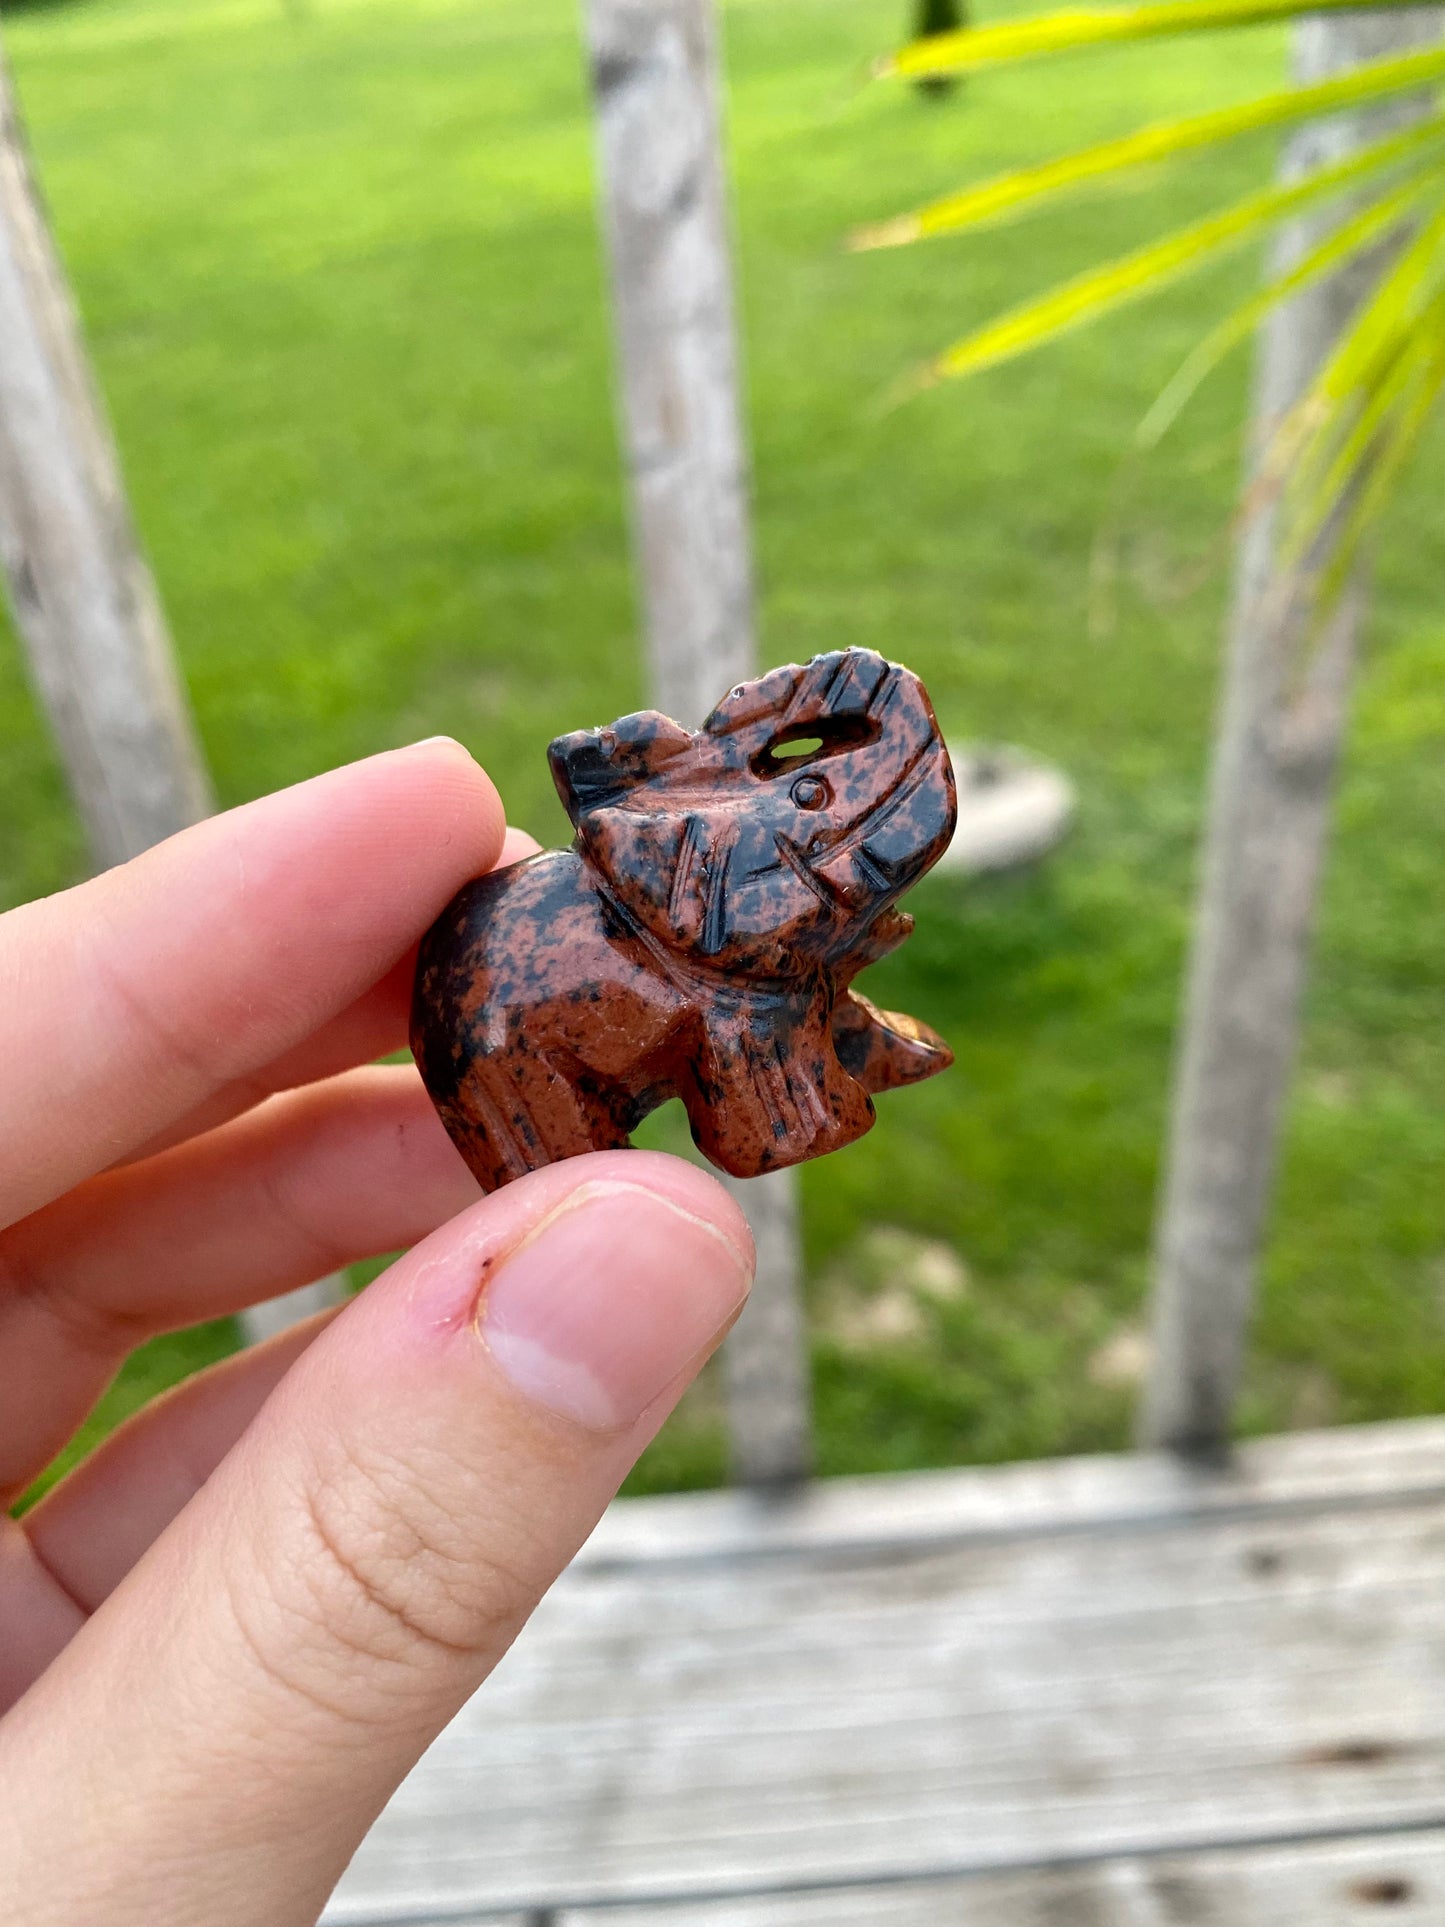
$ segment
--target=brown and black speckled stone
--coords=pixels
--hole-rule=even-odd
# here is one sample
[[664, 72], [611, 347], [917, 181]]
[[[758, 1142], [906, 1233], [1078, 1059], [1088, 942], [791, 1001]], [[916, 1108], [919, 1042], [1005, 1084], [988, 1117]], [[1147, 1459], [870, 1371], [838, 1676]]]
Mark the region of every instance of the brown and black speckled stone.
[[541, 854], [473, 881], [453, 901], [423, 940], [416, 979], [411, 1044], [432, 1099], [473, 1173], [489, 1190], [550, 1161], [624, 1143], [639, 1120], [668, 1097], [682, 1098], [699, 1148], [725, 1171], [747, 1177], [820, 1155], [858, 1139], [873, 1123], [872, 1095], [946, 1069], [952, 1053], [932, 1031], [904, 1016], [881, 1011], [847, 988], [858, 971], [898, 946], [913, 926], [894, 903], [944, 852], [957, 816], [953, 775], [925, 689], [910, 671], [856, 648], [786, 667], [734, 689], [695, 734], [653, 711], [557, 739], [548, 751], [555, 782], [578, 834], [572, 849]]

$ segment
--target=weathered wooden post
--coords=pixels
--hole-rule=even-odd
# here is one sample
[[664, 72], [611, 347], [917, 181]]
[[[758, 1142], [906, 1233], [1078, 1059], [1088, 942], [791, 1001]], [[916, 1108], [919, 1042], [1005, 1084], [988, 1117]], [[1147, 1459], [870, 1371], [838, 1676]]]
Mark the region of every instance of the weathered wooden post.
[[[1210, 798], [1204, 861], [1155, 1253], [1154, 1365], [1140, 1420], [1143, 1442], [1208, 1455], [1224, 1450], [1238, 1384], [1289, 1083], [1336, 773], [1366, 592], [1362, 575], [1352, 583], [1307, 652], [1315, 566], [1286, 576], [1277, 564], [1272, 501], [1260, 490], [1243, 530]], [[1263, 331], [1257, 375], [1252, 460], [1257, 467], [1273, 429], [1307, 386], [1379, 271], [1386, 250], [1309, 289], [1276, 311]], [[1439, 37], [1442, 16], [1437, 8], [1379, 15], [1345, 14], [1302, 22], [1295, 39], [1296, 74], [1304, 82]], [[1306, 128], [1290, 142], [1285, 169], [1298, 175], [1335, 159], [1430, 105], [1410, 101]], [[1314, 221], [1295, 225], [1281, 240], [1282, 268], [1300, 257], [1320, 230]]]
[[[603, 224], [608, 247], [620, 371], [621, 409], [653, 700], [660, 708], [695, 727], [728, 686], [756, 672], [746, 450], [740, 404], [713, 0], [585, 0], [586, 29], [597, 122]], [[736, 1185], [759, 1245], [759, 1269], [754, 1298], [724, 1352], [735, 1473], [747, 1484], [782, 1484], [808, 1470], [810, 1426], [806, 1340], [799, 1284], [795, 1191], [789, 1172]]]
[[156, 589], [133, 530], [113, 442], [89, 367], [69, 290], [44, 217], [3, 56], [0, 50], [0, 551], [14, 616], [98, 865], [120, 862], [204, 815], [211, 806], [210, 789]]
[[[99, 869], [121, 862], [205, 816], [213, 805], [210, 786], [156, 586], [136, 538], [116, 451], [29, 160], [4, 56], [0, 48], [0, 556], [17, 627]], [[338, 1280], [326, 1279], [248, 1312], [241, 1322], [252, 1343], [337, 1299]]]

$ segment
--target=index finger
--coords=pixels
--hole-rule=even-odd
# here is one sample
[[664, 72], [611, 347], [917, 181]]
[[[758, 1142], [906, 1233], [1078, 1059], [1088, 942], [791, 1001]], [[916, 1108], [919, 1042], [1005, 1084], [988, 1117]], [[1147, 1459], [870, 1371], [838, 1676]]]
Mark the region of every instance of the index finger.
[[11, 1148], [0, 1171], [0, 1224], [13, 1222], [143, 1144], [226, 1085], [291, 1050], [380, 979], [468, 879], [492, 866], [501, 848], [505, 818], [494, 786], [460, 744], [440, 739], [368, 759], [206, 821], [100, 878], [0, 918], [0, 1143]]

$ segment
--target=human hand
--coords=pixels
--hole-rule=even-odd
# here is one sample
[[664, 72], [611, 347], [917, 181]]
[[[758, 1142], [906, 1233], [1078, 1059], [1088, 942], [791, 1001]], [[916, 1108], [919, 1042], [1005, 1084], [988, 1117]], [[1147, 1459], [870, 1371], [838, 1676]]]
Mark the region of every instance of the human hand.
[[375, 758], [199, 825], [120, 870], [0, 919], [0, 1493], [9, 1505], [73, 1432], [127, 1351], [150, 1334], [234, 1312], [363, 1256], [423, 1240], [352, 1303], [204, 1373], [137, 1415], [19, 1522], [0, 1514], [0, 1858], [9, 1927], [281, 1927], [312, 1921], [364, 1832], [413, 1761], [493, 1667], [742, 1304], [753, 1264], [747, 1225], [719, 1185], [683, 1162], [640, 1152], [607, 1152], [545, 1169], [482, 1201], [410, 1068], [371, 1064], [404, 1041], [414, 943], [464, 880], [520, 853], [490, 782], [459, 746], [441, 741]]

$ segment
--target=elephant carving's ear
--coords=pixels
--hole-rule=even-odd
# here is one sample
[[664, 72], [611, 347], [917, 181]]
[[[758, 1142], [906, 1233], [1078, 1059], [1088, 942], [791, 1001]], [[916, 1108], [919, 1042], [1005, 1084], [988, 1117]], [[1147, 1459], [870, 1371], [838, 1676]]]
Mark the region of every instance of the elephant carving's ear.
[[[660, 777], [696, 748], [696, 740], [686, 729], [657, 712], [642, 712], [601, 730], [581, 731], [556, 739], [548, 750], [557, 790], [578, 833], [579, 848], [628, 913], [671, 948], [721, 944], [723, 891], [708, 889], [708, 853], [713, 840], [704, 812], [667, 803]], [[722, 871], [712, 872], [720, 886]]]
[[578, 841], [592, 865], [628, 913], [670, 949], [714, 958], [729, 937], [728, 874], [731, 850], [730, 823], [715, 821], [709, 812], [612, 807], [595, 811], [580, 824]]
[[686, 729], [657, 711], [632, 714], [605, 728], [576, 731], [553, 740], [548, 749], [548, 759], [558, 794], [574, 826], [582, 830], [584, 816], [625, 799], [630, 793], [654, 780], [667, 764], [692, 749], [694, 739]]

